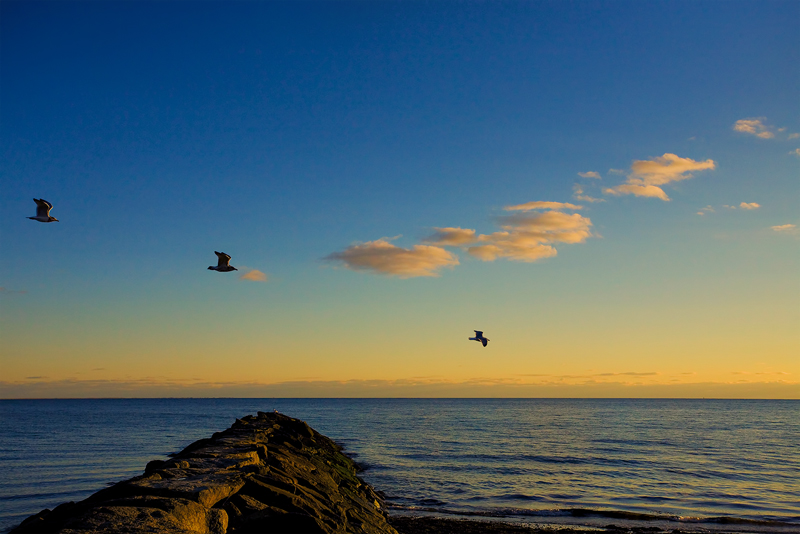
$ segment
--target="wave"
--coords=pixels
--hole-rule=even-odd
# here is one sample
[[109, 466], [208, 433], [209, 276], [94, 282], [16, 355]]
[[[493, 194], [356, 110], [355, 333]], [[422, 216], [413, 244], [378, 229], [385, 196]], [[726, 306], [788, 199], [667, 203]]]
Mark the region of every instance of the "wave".
[[[558, 508], [542, 510], [529, 510], [513, 508], [500, 508], [488, 510], [461, 510], [441, 507], [445, 504], [433, 499], [426, 499], [418, 505], [401, 505], [394, 503], [387, 503], [390, 509], [419, 513], [433, 513], [437, 515], [442, 515], [505, 518], [540, 518], [544, 519], [563, 518], [584, 518], [591, 517], [621, 520], [631, 522], [655, 522], [688, 523], [694, 525], [711, 524], [744, 525], [783, 528], [797, 527], [800, 522], [800, 517], [795, 521], [768, 519], [752, 519], [728, 516], [704, 517], [692, 517], [619, 510], [610, 510], [586, 508]], [[521, 495], [520, 497], [527, 498], [528, 496]]]

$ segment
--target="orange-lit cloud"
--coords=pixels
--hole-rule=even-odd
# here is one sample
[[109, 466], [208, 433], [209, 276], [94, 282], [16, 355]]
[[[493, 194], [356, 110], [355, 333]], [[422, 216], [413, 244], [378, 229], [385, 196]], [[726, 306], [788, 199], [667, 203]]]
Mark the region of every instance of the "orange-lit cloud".
[[784, 233], [794, 233], [797, 229], [796, 225], [792, 224], [786, 224], [782, 225], [778, 225], [770, 227], [774, 231]]
[[576, 173], [580, 176], [584, 178], [588, 178], [601, 179], [601, 175], [598, 172], [594, 171], [591, 171], [587, 172], [582, 172]]
[[341, 262], [349, 269], [408, 278], [422, 276], [438, 276], [442, 268], [459, 265], [458, 257], [441, 247], [459, 247], [470, 255], [483, 261], [493, 261], [500, 258], [515, 261], [531, 262], [558, 255], [553, 243], [581, 243], [592, 236], [590, 219], [577, 214], [566, 214], [560, 210], [577, 210], [583, 207], [569, 203], [546, 201], [534, 201], [526, 203], [504, 207], [505, 211], [519, 212], [497, 219], [503, 231], [478, 235], [476, 230], [458, 227], [436, 227], [433, 234], [423, 239], [423, 245], [415, 245], [409, 249], [395, 246], [386, 238], [350, 246], [346, 250], [328, 255], [324, 260]]
[[747, 210], [752, 210], [757, 209], [761, 206], [759, 204], [754, 202], [750, 203], [743, 202], [738, 206], [742, 209]]
[[701, 210], [696, 213], [699, 215], [704, 215], [707, 213], [713, 213], [715, 212], [714, 208], [710, 205], [707, 205], [706, 207], [699, 209]]
[[774, 138], [775, 134], [771, 131], [771, 128], [763, 123], [764, 117], [760, 118], [755, 118], [738, 120], [733, 126], [734, 131], [751, 134], [764, 139]]
[[795, 155], [800, 156], [800, 148], [798, 148], [788, 153], [791, 155]]
[[528, 262], [556, 256], [558, 251], [551, 245], [558, 243], [581, 243], [591, 236], [591, 220], [578, 214], [564, 214], [560, 209], [578, 209], [582, 207], [573, 204], [547, 201], [536, 201], [523, 204], [505, 207], [507, 211], [549, 210], [544, 212], [520, 213], [498, 218], [502, 231], [478, 235], [473, 229], [453, 228], [435, 228], [436, 232], [423, 241], [436, 246], [456, 246], [465, 248], [469, 254], [483, 261], [492, 261], [499, 259]]
[[389, 242], [388, 238], [383, 238], [374, 241], [353, 245], [340, 252], [331, 253], [325, 260], [342, 262], [346, 268], [358, 271], [365, 271], [404, 278], [438, 276], [440, 270], [446, 267], [453, 267], [460, 263], [456, 255], [440, 247], [425, 245], [415, 245], [409, 249], [398, 247]]
[[499, 218], [504, 230], [522, 233], [536, 237], [543, 241], [549, 242], [582, 243], [592, 235], [590, 229], [592, 224], [590, 219], [579, 214], [568, 214], [556, 211], [549, 211], [544, 213], [516, 214]]
[[591, 236], [591, 220], [578, 214], [566, 214], [559, 211], [549, 211], [542, 213], [533, 213], [517, 214], [499, 218], [503, 231], [479, 236], [476, 245], [468, 248], [468, 253], [484, 261], [493, 261], [500, 258], [516, 261], [531, 262], [558, 255], [552, 244], [558, 243], [581, 243]]
[[578, 210], [583, 208], [581, 206], [569, 203], [565, 203], [548, 201], [533, 201], [522, 204], [504, 207], [503, 209], [507, 211], [526, 211], [543, 209], [556, 210], [566, 209], [573, 210]]
[[582, 201], [591, 203], [600, 202], [605, 202], [605, 200], [603, 199], [592, 197], [584, 193], [583, 185], [578, 184], [573, 184], [573, 198]]
[[267, 282], [267, 275], [261, 271], [253, 269], [239, 276], [239, 280], [243, 280], [261, 282]]
[[650, 160], [635, 160], [631, 166], [632, 176], [650, 185], [663, 185], [675, 181], [685, 180], [692, 177], [691, 172], [702, 170], [710, 170], [715, 168], [714, 160], [698, 161], [687, 158], [682, 158], [674, 154], [666, 153], [664, 155]]
[[631, 194], [635, 196], [659, 198], [665, 201], [669, 201], [669, 197], [660, 186], [670, 183], [692, 178], [694, 171], [715, 169], [716, 163], [710, 159], [703, 161], [696, 161], [689, 158], [682, 158], [672, 153], [665, 153], [665, 155], [648, 160], [635, 160], [631, 166], [631, 172], [628, 176], [626, 183], [612, 188], [607, 188], [603, 191], [608, 194], [619, 195]]
[[542, 243], [539, 239], [530, 237], [520, 233], [504, 232], [498, 232], [487, 236], [483, 236], [488, 243], [467, 248], [469, 254], [483, 261], [493, 261], [499, 258], [515, 261], [532, 262], [545, 258], [557, 256], [557, 250], [553, 247]]
[[471, 229], [464, 229], [457, 227], [446, 227], [444, 228], [434, 228], [435, 233], [424, 240], [425, 243], [441, 246], [459, 246], [473, 243], [476, 239], [476, 231]]
[[654, 197], [666, 201], [670, 200], [668, 196], [660, 187], [652, 185], [628, 184], [624, 184], [611, 188], [607, 188], [603, 191], [608, 194], [620, 195], [631, 194], [642, 197]]

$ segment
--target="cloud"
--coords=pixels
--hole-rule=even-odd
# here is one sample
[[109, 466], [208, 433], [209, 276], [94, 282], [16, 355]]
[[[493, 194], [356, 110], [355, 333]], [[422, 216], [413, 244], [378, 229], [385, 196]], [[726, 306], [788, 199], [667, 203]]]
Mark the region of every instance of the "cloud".
[[634, 196], [647, 197], [654, 197], [666, 201], [670, 200], [666, 193], [659, 187], [651, 185], [627, 184], [623, 184], [612, 188], [603, 189], [605, 193], [620, 196], [618, 195], [633, 194]]
[[655, 372], [618, 372], [616, 373], [602, 373], [591, 375], [597, 377], [608, 376], [656, 376], [661, 373]]
[[598, 172], [594, 171], [591, 171], [587, 172], [578, 172], [577, 174], [580, 176], [584, 178], [588, 178], [601, 179], [601, 175]]
[[675, 181], [685, 180], [692, 177], [691, 172], [702, 170], [711, 170], [715, 168], [714, 160], [698, 161], [687, 158], [682, 158], [674, 154], [666, 153], [664, 155], [650, 160], [635, 160], [631, 166], [632, 173], [630, 175], [648, 185], [663, 185]]
[[508, 231], [521, 232], [534, 236], [543, 241], [552, 242], [579, 243], [584, 242], [591, 234], [590, 228], [592, 224], [590, 219], [579, 214], [566, 214], [555, 210], [542, 213], [516, 214], [499, 218], [503, 228]]
[[567, 214], [560, 210], [579, 210], [583, 207], [569, 203], [546, 201], [531, 201], [523, 204], [508, 206], [503, 209], [516, 213], [496, 218], [502, 230], [489, 234], [478, 235], [475, 229], [456, 227], [435, 227], [433, 234], [423, 239], [423, 244], [407, 249], [393, 245], [388, 238], [353, 245], [340, 252], [331, 253], [323, 260], [341, 262], [349, 269], [408, 278], [422, 276], [438, 276], [443, 268], [459, 265], [459, 257], [442, 247], [458, 247], [474, 257], [484, 261], [493, 261], [500, 258], [516, 261], [531, 262], [558, 255], [553, 245], [557, 243], [582, 243], [593, 235], [591, 231], [591, 220], [578, 214]]
[[475, 230], [459, 228], [435, 228], [436, 232], [424, 240], [427, 243], [440, 246], [458, 246], [464, 248], [472, 256], [483, 261], [493, 261], [497, 259], [506, 259], [512, 261], [533, 262], [541, 259], [557, 256], [557, 251], [553, 245], [559, 243], [581, 243], [591, 236], [591, 220], [578, 214], [565, 214], [558, 209], [577, 209], [581, 207], [566, 203], [538, 201], [504, 208], [510, 211], [526, 211], [551, 208], [546, 212], [520, 213], [498, 218], [502, 231], [486, 234], [477, 235]]
[[569, 203], [565, 203], [548, 201], [533, 201], [522, 204], [504, 207], [503, 209], [507, 211], [526, 211], [542, 209], [557, 210], [565, 209], [574, 210], [578, 210], [582, 209], [582, 206]]
[[761, 121], [766, 120], [762, 117], [760, 118], [742, 119], [737, 121], [733, 126], [734, 131], [751, 134], [764, 139], [774, 138], [775, 134], [771, 131], [771, 127], [766, 125]]
[[260, 282], [267, 282], [267, 275], [261, 271], [253, 269], [239, 276], [239, 280], [244, 280]]
[[596, 202], [605, 202], [605, 200], [603, 199], [591, 197], [591, 196], [584, 194], [584, 188], [579, 184], [573, 184], [573, 198], [581, 201], [593, 203]]
[[716, 165], [714, 161], [710, 159], [703, 161], [696, 161], [689, 158], [682, 158], [672, 153], [665, 153], [665, 155], [648, 160], [635, 160], [632, 164], [626, 183], [612, 188], [607, 188], [603, 191], [608, 194], [619, 195], [631, 194], [635, 196], [659, 198], [669, 202], [669, 198], [660, 186], [673, 182], [684, 180], [692, 178], [693, 172], [697, 171], [714, 169]]
[[439, 272], [442, 268], [455, 266], [459, 264], [458, 258], [452, 253], [440, 247], [425, 245], [416, 245], [409, 249], [398, 247], [390, 243], [386, 237], [374, 241], [353, 245], [340, 252], [332, 253], [323, 259], [342, 262], [346, 268], [358, 271], [365, 271], [404, 278], [431, 276], [439, 276]]
[[704, 215], [707, 213], [713, 213], [715, 212], [714, 208], [710, 205], [707, 205], [706, 207], [699, 209], [701, 210], [696, 213], [699, 215]]
[[435, 233], [422, 241], [426, 243], [441, 246], [459, 246], [473, 243], [476, 239], [476, 231], [471, 229], [463, 229], [459, 227], [446, 227], [442, 228], [434, 228]]
[[800, 138], [800, 133], [792, 133], [788, 135], [788, 139], [793, 139]]
[[527, 239], [524, 235], [517, 233], [499, 232], [486, 237], [490, 243], [471, 247], [467, 250], [469, 254], [483, 261], [494, 261], [499, 258], [515, 261], [532, 262], [545, 258], [557, 256], [557, 250], [553, 247], [542, 243], [535, 239]]
[[800, 148], [798, 148], [794, 150], [788, 153], [791, 155], [795, 155], [800, 156]]
[[0, 294], [10, 294], [8, 295], [17, 294], [26, 294], [28, 290], [11, 290], [4, 287], [0, 287]]
[[592, 235], [590, 228], [592, 224], [590, 219], [577, 214], [566, 214], [559, 211], [549, 211], [542, 213], [517, 214], [499, 218], [503, 231], [479, 236], [476, 245], [466, 249], [469, 254], [483, 261], [493, 261], [500, 258], [516, 261], [531, 262], [557, 255], [557, 251], [552, 245], [556, 243], [567, 243], [571, 244], [582, 243]]
[[[754, 210], [760, 208], [760, 204], [754, 202], [752, 203], [741, 202], [737, 209], [750, 210]], [[723, 205], [724, 208], [736, 210], [738, 206], [728, 205]]]
[[245, 398], [439, 398], [501, 398], [544, 398], [709, 398], [800, 399], [800, 383], [783, 379], [728, 382], [691, 382], [684, 380], [677, 384], [668, 380], [673, 376], [647, 373], [603, 373], [595, 376], [547, 375], [518, 375], [513, 377], [479, 378], [448, 380], [438, 377], [416, 377], [385, 380], [375, 379], [347, 380], [290, 380], [268, 383], [237, 381], [219, 382], [148, 378], [124, 380], [76, 380], [0, 381], [0, 398], [105, 398], [222, 397]]
[[623, 169], [620, 169], [610, 168], [608, 172], [612, 174], [624, 175], [627, 172]]
[[772, 226], [771, 228], [773, 231], [785, 233], [794, 233], [797, 229], [796, 225], [792, 224], [786, 224], [782, 225]]

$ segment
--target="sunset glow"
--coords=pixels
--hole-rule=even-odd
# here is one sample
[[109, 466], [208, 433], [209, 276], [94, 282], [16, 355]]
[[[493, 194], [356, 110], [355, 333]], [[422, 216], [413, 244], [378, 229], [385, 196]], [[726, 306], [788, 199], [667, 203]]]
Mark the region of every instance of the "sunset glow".
[[[797, 112], [798, 4], [790, 2], [453, 3], [339, 2], [8, 2], [0, 3], [0, 179], [0, 242], [0, 397], [675, 397], [800, 398], [800, 125]], [[35, 198], [47, 199], [58, 222], [33, 221]], [[214, 250], [230, 254], [237, 272], [213, 272]], [[492, 341], [486, 348], [468, 339], [478, 328]]]

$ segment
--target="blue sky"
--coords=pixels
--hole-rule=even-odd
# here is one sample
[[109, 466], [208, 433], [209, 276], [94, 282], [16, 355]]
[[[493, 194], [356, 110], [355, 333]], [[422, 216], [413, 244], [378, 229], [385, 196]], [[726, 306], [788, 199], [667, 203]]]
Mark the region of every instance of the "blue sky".
[[[7, 2], [0, 4], [0, 207], [2, 335], [7, 342], [0, 364], [7, 395], [92, 395], [97, 384], [146, 396], [150, 388], [225, 387], [262, 395], [283, 382], [344, 384], [360, 380], [445, 384], [497, 384], [549, 396], [551, 384], [569, 383], [568, 396], [591, 394], [599, 376], [643, 377], [644, 383], [616, 380], [609, 387], [618, 395], [648, 395], [646, 387], [697, 382], [696, 396], [709, 384], [765, 383], [762, 395], [800, 396], [798, 281], [798, 114], [798, 5], [794, 2]], [[505, 255], [542, 213], [553, 222], [521, 261]], [[438, 228], [475, 229], [473, 241], [453, 246], [430, 240]], [[34, 196], [52, 201], [58, 224], [32, 222]], [[619, 187], [651, 183], [663, 175], [660, 198], [623, 194]], [[240, 273], [211, 273], [215, 249], [229, 253]], [[530, 202], [572, 203], [582, 208], [506, 210]], [[473, 328], [483, 328], [492, 341], [487, 349], [465, 341]], [[380, 248], [410, 256], [370, 256], [359, 265], [351, 254]], [[480, 245], [499, 247], [499, 257], [477, 256]], [[654, 165], [665, 174], [636, 174], [635, 165]], [[240, 280], [238, 274], [264, 273], [267, 282]], [[682, 175], [669, 165], [668, 153], [687, 166]], [[423, 273], [415, 262], [439, 258]], [[527, 222], [508, 226], [515, 213]]]

